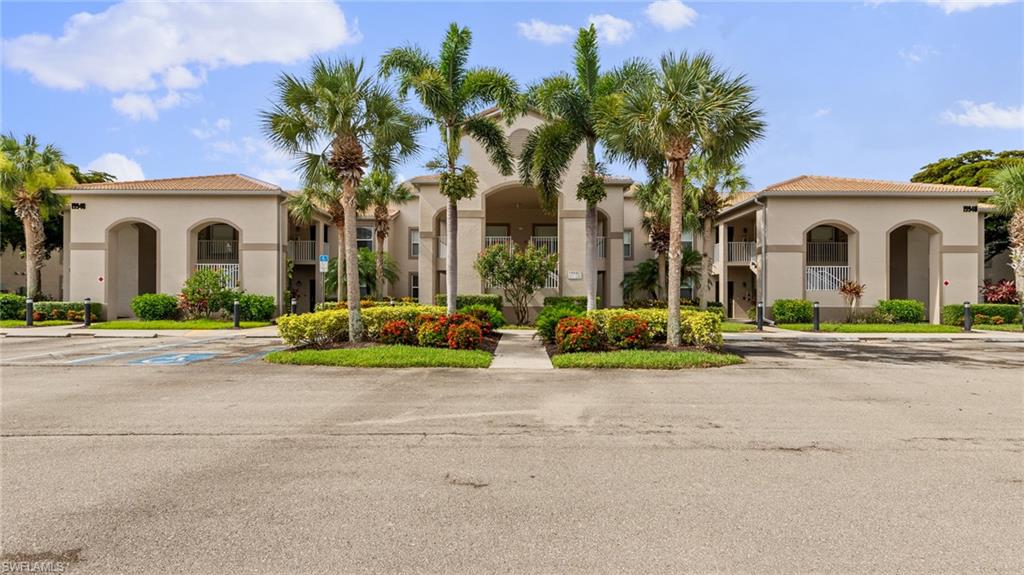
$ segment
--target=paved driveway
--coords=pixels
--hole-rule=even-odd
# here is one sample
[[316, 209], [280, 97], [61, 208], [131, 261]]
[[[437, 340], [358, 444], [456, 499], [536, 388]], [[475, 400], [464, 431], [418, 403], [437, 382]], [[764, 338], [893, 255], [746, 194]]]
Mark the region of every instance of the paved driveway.
[[[110, 573], [593, 572], [821, 572], [1018, 573], [1024, 570], [1024, 465], [1021, 413], [1024, 345], [915, 344], [737, 345], [751, 362], [732, 368], [686, 372], [648, 372], [444, 370], [366, 371], [272, 366], [257, 359], [274, 342], [184, 342], [165, 352], [215, 353], [214, 357], [178, 366], [134, 362], [166, 351], [144, 348], [174, 341], [159, 340], [92, 349], [20, 347], [2, 343], [0, 522], [4, 560], [72, 560], [70, 572]], [[113, 357], [74, 363], [76, 359], [121, 352]]]

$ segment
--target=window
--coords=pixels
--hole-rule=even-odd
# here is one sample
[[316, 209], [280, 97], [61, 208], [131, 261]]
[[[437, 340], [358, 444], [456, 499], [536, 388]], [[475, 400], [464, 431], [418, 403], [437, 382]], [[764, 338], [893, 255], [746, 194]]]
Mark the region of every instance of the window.
[[693, 277], [687, 277], [683, 279], [680, 285], [680, 298], [688, 300], [694, 300], [694, 292], [695, 282]]
[[625, 229], [623, 232], [623, 251], [624, 259], [633, 259], [634, 255], [634, 250], [633, 229]]
[[323, 226], [323, 232], [322, 239], [323, 243], [328, 243], [329, 239], [329, 227], [326, 223]]
[[409, 275], [410, 295], [412, 298], [417, 299], [419, 298], [419, 274], [416, 272], [411, 272]]
[[510, 237], [510, 226], [507, 224], [487, 224], [485, 227], [485, 237]]
[[533, 236], [538, 237], [558, 237], [558, 229], [557, 225], [539, 224], [535, 224], [533, 227]]
[[420, 234], [418, 228], [409, 228], [409, 258], [412, 259], [418, 258], [420, 246]]
[[356, 244], [357, 249], [367, 248], [372, 251], [374, 248], [374, 239], [373, 241], [374, 229], [372, 226], [357, 226], [357, 239]]

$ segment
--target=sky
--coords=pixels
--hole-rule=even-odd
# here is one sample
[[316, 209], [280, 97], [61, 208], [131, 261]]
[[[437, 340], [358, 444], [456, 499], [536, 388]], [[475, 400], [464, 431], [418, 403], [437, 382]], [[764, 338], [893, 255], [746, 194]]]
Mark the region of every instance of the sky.
[[[20, 136], [29, 132], [63, 150], [67, 159], [83, 167], [111, 172], [122, 180], [240, 172], [291, 189], [299, 186], [292, 159], [273, 148], [262, 134], [258, 113], [271, 107], [275, 80], [282, 72], [305, 75], [312, 57], [363, 58], [372, 71], [385, 50], [411, 42], [435, 55], [448, 24], [454, 21], [473, 30], [472, 66], [497, 66], [511, 73], [522, 86], [570, 68], [575, 30], [592, 22], [598, 29], [604, 68], [638, 57], [654, 60], [665, 51], [709, 51], [721, 67], [746, 77], [754, 87], [769, 128], [742, 161], [755, 189], [802, 174], [907, 180], [924, 164], [972, 149], [1024, 149], [1024, 3], [1002, 0], [960, 0], [821, 2], [500, 2], [235, 2], [131, 3], [21, 2], [4, 0], [0, 6], [3, 66], [0, 75], [0, 130]], [[432, 128], [422, 134], [423, 154], [399, 167], [403, 178], [422, 174], [439, 140]], [[643, 177], [629, 166], [611, 164], [610, 173]]]

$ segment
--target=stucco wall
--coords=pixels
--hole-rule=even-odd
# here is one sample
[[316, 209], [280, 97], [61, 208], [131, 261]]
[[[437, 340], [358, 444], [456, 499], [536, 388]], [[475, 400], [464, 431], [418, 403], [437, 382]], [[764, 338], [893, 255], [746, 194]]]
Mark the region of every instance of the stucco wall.
[[[8, 246], [0, 254], [0, 292], [9, 293], [19, 293], [24, 292], [26, 285], [26, 263], [20, 252]], [[49, 259], [44, 259], [41, 275], [40, 291], [48, 298], [54, 300], [61, 299], [62, 293], [62, 271], [63, 261], [61, 249], [56, 249], [51, 252]]]

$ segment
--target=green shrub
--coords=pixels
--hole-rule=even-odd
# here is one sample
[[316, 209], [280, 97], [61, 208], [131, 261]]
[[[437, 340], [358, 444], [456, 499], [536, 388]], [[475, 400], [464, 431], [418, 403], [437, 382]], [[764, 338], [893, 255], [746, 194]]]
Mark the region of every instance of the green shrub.
[[777, 323], [807, 323], [812, 321], [813, 317], [813, 305], [811, 301], [800, 299], [780, 299], [775, 301], [771, 307], [771, 312], [773, 320]]
[[[488, 305], [498, 310], [502, 310], [503, 302], [501, 294], [458, 294], [456, 300], [456, 308], [466, 307], [472, 305]], [[435, 294], [435, 304], [441, 306], [446, 306], [446, 294]]]
[[213, 269], [201, 269], [196, 271], [186, 280], [179, 297], [179, 308], [190, 318], [209, 318], [211, 314], [224, 309], [233, 292], [225, 288], [226, 276], [222, 271]]
[[[587, 301], [586, 296], [546, 296], [543, 301], [543, 307], [573, 307], [582, 311], [586, 311]], [[598, 298], [597, 303], [600, 304], [600, 298]]]
[[417, 340], [417, 336], [412, 324], [403, 320], [394, 320], [388, 322], [381, 328], [380, 332], [379, 341], [384, 344], [412, 345], [416, 345]]
[[[1018, 305], [1014, 304], [980, 304], [972, 304], [972, 313], [975, 318], [980, 314], [990, 318], [1001, 317], [1004, 323], [1020, 323], [1020, 309]], [[941, 323], [948, 325], [963, 325], [963, 304], [943, 305], [941, 317]]]
[[417, 331], [417, 341], [420, 346], [429, 347], [447, 347], [447, 323], [444, 317], [422, 321]]
[[318, 312], [294, 315], [285, 315], [278, 318], [277, 322], [279, 333], [283, 341], [293, 347], [307, 346], [319, 348], [346, 340], [348, 335], [348, 315], [347, 310], [330, 310]]
[[592, 321], [584, 317], [566, 317], [559, 321], [556, 328], [555, 343], [560, 353], [573, 353], [600, 350], [603, 346], [602, 330]]
[[709, 305], [707, 310], [701, 310], [699, 306], [695, 305], [683, 305], [680, 307], [680, 311], [704, 311], [717, 314], [724, 319], [725, 311], [723, 307], [719, 306], [713, 306]]
[[498, 329], [504, 326], [506, 323], [504, 316], [501, 312], [492, 306], [480, 304], [475, 304], [459, 308], [458, 312], [474, 317], [481, 325], [486, 335], [490, 333], [493, 329]]
[[144, 321], [167, 320], [174, 320], [178, 311], [178, 300], [174, 295], [155, 293], [149, 294], [141, 294], [132, 299], [130, 306], [133, 312], [137, 318]]
[[[680, 313], [681, 341], [684, 345], [690, 345], [704, 349], [717, 349], [722, 345], [721, 327], [722, 317], [715, 311], [682, 310]], [[652, 340], [664, 342], [666, 338], [668, 313], [666, 309], [644, 309], [628, 310], [620, 308], [609, 308], [586, 312], [586, 317], [592, 320], [606, 333], [613, 318], [626, 314], [635, 315], [647, 323]]]
[[892, 299], [890, 300], [879, 300], [875, 308], [877, 312], [886, 316], [891, 316], [894, 323], [916, 323], [925, 321], [925, 307], [923, 302], [911, 299]]
[[0, 320], [24, 319], [25, 313], [25, 297], [20, 295], [3, 293], [5, 294], [0, 294]]
[[239, 302], [239, 313], [241, 321], [259, 321], [264, 322], [272, 319], [276, 311], [276, 303], [273, 296], [246, 293], [242, 293], [236, 296]]
[[559, 322], [563, 319], [569, 317], [576, 317], [580, 315], [583, 310], [579, 308], [570, 306], [554, 306], [543, 308], [538, 315], [535, 322], [537, 333], [543, 340], [550, 343], [555, 341], [556, 329]]
[[449, 325], [446, 336], [448, 347], [451, 349], [461, 349], [466, 350], [479, 349], [482, 341], [482, 330], [480, 324], [473, 320], [468, 320], [457, 323], [453, 323]]
[[606, 331], [607, 340], [611, 346], [622, 349], [641, 349], [649, 346], [652, 340], [652, 336], [648, 323], [636, 314], [623, 314], [610, 318]]
[[[54, 319], [60, 320], [67, 319], [74, 321], [82, 321], [84, 318], [84, 302], [68, 302], [45, 301], [33, 303], [34, 320], [43, 321]], [[103, 318], [103, 305], [99, 303], [91, 303], [90, 310], [93, 318]], [[22, 315], [18, 319], [24, 318], [24, 310], [22, 310]]]
[[[401, 298], [364, 298], [360, 300], [360, 305], [361, 309], [367, 309], [372, 307], [405, 306], [414, 306], [421, 305], [414, 299], [407, 297]], [[347, 301], [343, 300], [339, 302], [335, 300], [329, 300], [316, 304], [315, 311], [319, 311], [335, 309], [347, 309]]]
[[388, 322], [399, 320], [405, 321], [418, 329], [419, 319], [421, 315], [439, 316], [444, 314], [445, 308], [438, 306], [426, 306], [418, 305], [378, 306], [362, 309], [361, 313], [366, 338], [372, 340], [377, 340], [381, 329]]

